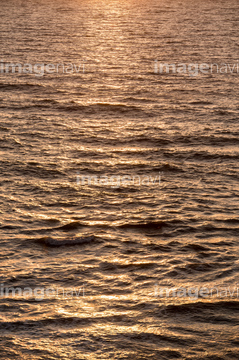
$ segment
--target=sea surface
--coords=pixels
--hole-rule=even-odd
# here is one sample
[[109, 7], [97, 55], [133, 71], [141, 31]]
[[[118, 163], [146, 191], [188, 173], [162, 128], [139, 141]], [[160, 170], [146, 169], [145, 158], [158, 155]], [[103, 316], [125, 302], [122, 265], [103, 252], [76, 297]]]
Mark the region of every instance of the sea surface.
[[[1, 2], [0, 21], [0, 63], [43, 64], [76, 64], [79, 71], [64, 73], [0, 73], [0, 356], [1, 360], [102, 359], [144, 360], [149, 359], [192, 359], [214, 360], [239, 359], [239, 244], [239, 72], [216, 72], [191, 76], [187, 73], [155, 73], [155, 59], [158, 63], [239, 64], [239, 1], [135, 0], [37, 0], [31, 1], [9, 0]], [[122, 182], [117, 186], [107, 183], [79, 183], [76, 178], [82, 175], [120, 179], [124, 176], [160, 179], [154, 182]], [[11, 287], [21, 289], [14, 294], [5, 291]], [[206, 296], [197, 291], [203, 288], [210, 289]], [[162, 295], [162, 289], [175, 289], [166, 295]], [[51, 296], [45, 291], [52, 288]]]

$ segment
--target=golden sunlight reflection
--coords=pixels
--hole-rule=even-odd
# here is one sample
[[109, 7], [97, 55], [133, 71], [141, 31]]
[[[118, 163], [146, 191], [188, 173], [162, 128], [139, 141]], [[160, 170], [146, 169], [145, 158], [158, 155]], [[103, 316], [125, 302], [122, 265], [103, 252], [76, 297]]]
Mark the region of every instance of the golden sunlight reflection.
[[234, 0], [220, 1], [113, 0], [9, 1], [1, 1], [0, 39], [1, 43], [0, 72], [0, 163], [0, 358], [4, 360], [77, 360], [152, 360], [186, 359], [221, 360], [239, 359], [238, 346], [238, 246], [239, 222], [238, 145], [239, 121], [238, 3]]

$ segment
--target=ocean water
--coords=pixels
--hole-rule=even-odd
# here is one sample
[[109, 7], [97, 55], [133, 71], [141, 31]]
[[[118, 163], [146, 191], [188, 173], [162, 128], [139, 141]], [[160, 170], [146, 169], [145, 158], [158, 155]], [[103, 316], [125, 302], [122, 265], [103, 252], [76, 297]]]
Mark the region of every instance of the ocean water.
[[[160, 359], [239, 359], [238, 327], [239, 323], [238, 243], [239, 231], [239, 74], [236, 70], [239, 58], [238, 18], [239, 14], [239, 1], [91, 0], [42, 0], [24, 1], [10, 0], [0, 4], [1, 63], [42, 64], [76, 64], [79, 71], [63, 73], [12, 73], [0, 72], [0, 305], [0, 358], [4, 360], [15, 359]], [[160, 73], [154, 70], [159, 63], [237, 64], [233, 72], [220, 71], [193, 76], [188, 73]], [[80, 183], [79, 176], [108, 177], [108, 182]], [[139, 183], [118, 181], [124, 176], [140, 179]], [[11, 287], [21, 289], [14, 294], [5, 290]], [[198, 291], [203, 288], [209, 289], [204, 293]], [[45, 291], [52, 288], [51, 296]]]

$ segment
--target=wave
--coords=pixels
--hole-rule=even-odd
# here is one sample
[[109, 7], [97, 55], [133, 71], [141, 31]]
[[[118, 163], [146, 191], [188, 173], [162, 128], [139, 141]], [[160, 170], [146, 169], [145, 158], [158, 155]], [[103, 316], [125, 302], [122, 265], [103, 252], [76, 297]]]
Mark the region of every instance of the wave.
[[172, 305], [174, 304], [163, 306], [163, 313], [168, 316], [170, 315], [175, 316], [184, 315], [188, 316], [193, 320], [201, 322], [222, 323], [238, 324], [238, 318], [235, 317], [239, 314], [239, 301], [227, 300], [229, 301], [215, 301], [213, 302], [195, 301], [188, 303]]
[[64, 239], [59, 239], [48, 237], [41, 238], [36, 240], [36, 242], [44, 245], [50, 247], [70, 246], [81, 245], [89, 243], [94, 242], [96, 239], [94, 235], [90, 235], [92, 236], [80, 237], [75, 237]]
[[36, 329], [47, 326], [52, 325], [59, 326], [59, 325], [68, 327], [69, 326], [77, 326], [90, 324], [98, 321], [93, 318], [88, 318], [66, 317], [59, 317], [57, 318], [50, 318], [38, 320], [9, 321], [5, 322], [4, 321], [0, 321], [0, 329], [5, 330], [18, 331], [20, 327], [22, 330], [26, 330], [30, 328], [36, 328]]
[[20, 110], [29, 109], [46, 109], [69, 112], [82, 112], [87, 115], [93, 115], [105, 114], [113, 115], [118, 114], [124, 115], [128, 114], [137, 115], [151, 116], [151, 114], [146, 112], [143, 108], [137, 106], [122, 104], [101, 103], [89, 104], [90, 105], [79, 104], [73, 101], [66, 103], [61, 103], [55, 100], [50, 99], [48, 100], [41, 100], [36, 103], [31, 104], [31, 103], [15, 105], [1, 105], [0, 108], [15, 110], [14, 109]]
[[25, 90], [41, 90], [45, 87], [43, 85], [27, 83], [0, 83], [0, 87], [1, 91], [5, 91], [20, 90], [20, 91]]
[[125, 229], [129, 229], [148, 230], [155, 230], [160, 229], [164, 226], [168, 224], [167, 223], [163, 221], [149, 221], [151, 222], [137, 223], [127, 223], [119, 226], [119, 228]]
[[73, 102], [66, 104], [62, 105], [60, 104], [58, 105], [58, 109], [68, 111], [82, 111], [88, 114], [110, 113], [118, 113], [122, 114], [127, 113], [134, 113], [136, 112], [139, 113], [144, 111], [140, 108], [136, 106], [117, 103], [114, 104], [110, 103], [98, 103], [86, 105], [81, 104]]

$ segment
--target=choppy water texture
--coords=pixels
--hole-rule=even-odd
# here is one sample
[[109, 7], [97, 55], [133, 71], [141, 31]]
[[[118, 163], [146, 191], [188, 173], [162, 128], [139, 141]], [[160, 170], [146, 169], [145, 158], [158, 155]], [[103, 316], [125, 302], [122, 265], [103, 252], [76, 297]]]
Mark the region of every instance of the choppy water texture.
[[[38, 63], [73, 63], [80, 66], [85, 59], [85, 73], [63, 74], [47, 74], [43, 77], [27, 74], [0, 74], [0, 154], [1, 218], [0, 281], [5, 287], [83, 289], [80, 296], [37, 299], [33, 297], [0, 297], [0, 358], [5, 359], [206, 359], [239, 359], [238, 320], [238, 295], [178, 298], [157, 296], [160, 287], [238, 287], [239, 190], [238, 186], [239, 132], [239, 74], [200, 74], [194, 77], [183, 74], [154, 74], [154, 61], [173, 63], [237, 63], [239, 47], [238, 30], [239, 5], [237, 1], [92, 1], [88, 0], [16, 1], [1, 2], [0, 22], [1, 58], [5, 62]], [[161, 174], [161, 184], [125, 184], [115, 188], [109, 185], [80, 185], [75, 182], [77, 174], [105, 176], [135, 175], [156, 177]]]

